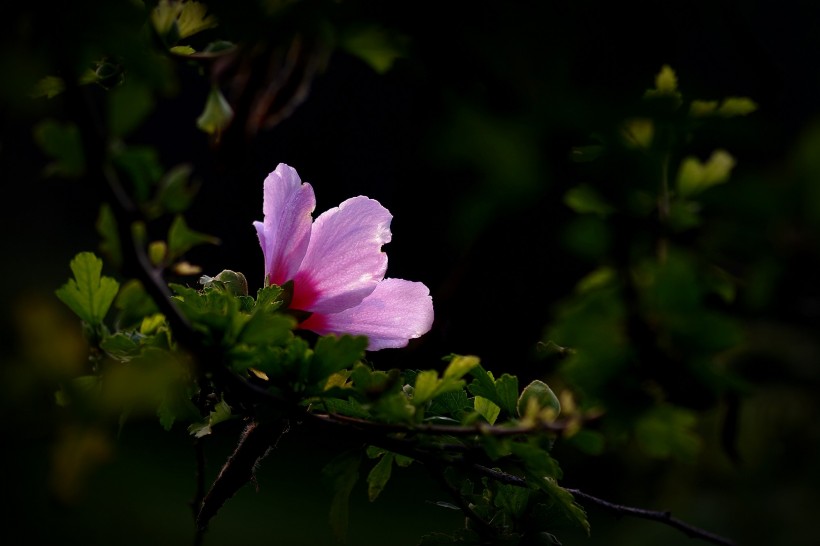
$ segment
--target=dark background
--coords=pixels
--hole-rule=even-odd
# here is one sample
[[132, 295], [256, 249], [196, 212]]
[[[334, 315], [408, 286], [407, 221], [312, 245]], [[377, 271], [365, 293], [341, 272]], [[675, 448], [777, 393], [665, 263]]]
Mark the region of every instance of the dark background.
[[[407, 51], [384, 76], [344, 50], [336, 50], [302, 106], [275, 128], [217, 148], [193, 125], [209, 86], [196, 69], [180, 68], [178, 93], [160, 101], [146, 122], [129, 140], [157, 146], [164, 166], [190, 162], [202, 188], [186, 219], [192, 227], [218, 236], [223, 244], [194, 250], [187, 256], [211, 275], [225, 268], [245, 272], [253, 290], [261, 286], [264, 264], [251, 222], [261, 219], [262, 180], [280, 161], [290, 164], [316, 189], [318, 213], [360, 193], [379, 200], [394, 214], [388, 276], [425, 282], [433, 294], [437, 318], [433, 330], [408, 349], [371, 354], [376, 367], [437, 367], [440, 357], [451, 352], [477, 354], [488, 369], [541, 378], [556, 371], [537, 351], [557, 304], [596, 263], [567, 244], [567, 226], [574, 214], [563, 203], [563, 194], [583, 176], [569, 160], [571, 147], [588, 144], [593, 133], [618, 122], [644, 93], [663, 64], [673, 66], [685, 97], [707, 99], [748, 95], [761, 106], [754, 115], [697, 138], [688, 151], [704, 157], [715, 147], [725, 147], [739, 160], [732, 179], [707, 205], [706, 237], [716, 232], [737, 275], [760, 271], [746, 264], [773, 263], [766, 297], [742, 299], [731, 311], [744, 325], [753, 359], [743, 371], [752, 384], [741, 407], [738, 461], [732, 461], [717, 445], [721, 407], [704, 415], [700, 427], [706, 447], [696, 462], [649, 461], [628, 450], [593, 458], [558, 445], [556, 456], [565, 470], [565, 483], [618, 502], [675, 511], [676, 515], [747, 544], [816, 544], [820, 538], [813, 521], [820, 503], [816, 464], [820, 291], [817, 285], [820, 133], [817, 127], [820, 91], [820, 11], [812, 2], [705, 2], [624, 4], [596, 1], [531, 4], [476, 2], [447, 6], [421, 2], [371, 6], [353, 3], [348, 16], [377, 23], [406, 39]], [[189, 543], [192, 525], [186, 504], [193, 492], [193, 457], [182, 428], [165, 434], [153, 421], [130, 423], [98, 453], [101, 460], [69, 504], [53, 501], [48, 469], [59, 417], [53, 407], [51, 372], [62, 361], [43, 348], [52, 335], [76, 336], [78, 327], [51, 294], [68, 276], [68, 262], [77, 251], [96, 249], [97, 195], [81, 182], [41, 177], [44, 159], [31, 140], [33, 119], [54, 107], [41, 102], [30, 107], [4, 104], [0, 142], [2, 258], [3, 458], [7, 500], [3, 528], [23, 542], [112, 543]], [[339, 439], [308, 438], [297, 430], [288, 435], [260, 471], [260, 494], [244, 489], [214, 522], [207, 544], [318, 544], [332, 541], [325, 521], [329, 497], [316, 474]], [[414, 544], [425, 531], [458, 527], [461, 518], [426, 502], [443, 496], [414, 468], [398, 472], [379, 501], [369, 506], [362, 487], [353, 492], [352, 544]], [[24, 12], [6, 17], [3, 74], [8, 83], [20, 76], [9, 69], [70, 37], [70, 28], [46, 45], [38, 28], [56, 28], [46, 12]], [[621, 520], [591, 509], [592, 539], [569, 531], [565, 544], [678, 544], [689, 540], [653, 523]], [[213, 473], [229, 442], [208, 455]], [[612, 171], [611, 184], [630, 184]]]

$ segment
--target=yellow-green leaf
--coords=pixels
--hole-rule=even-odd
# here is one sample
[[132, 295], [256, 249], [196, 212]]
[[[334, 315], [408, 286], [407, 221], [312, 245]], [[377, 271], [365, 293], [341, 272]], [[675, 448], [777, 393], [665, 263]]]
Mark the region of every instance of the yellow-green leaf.
[[83, 320], [92, 325], [99, 325], [105, 316], [119, 289], [119, 283], [111, 277], [101, 276], [102, 261], [92, 253], [88, 252], [78, 253], [70, 264], [74, 277], [56, 291], [57, 297], [67, 305]]

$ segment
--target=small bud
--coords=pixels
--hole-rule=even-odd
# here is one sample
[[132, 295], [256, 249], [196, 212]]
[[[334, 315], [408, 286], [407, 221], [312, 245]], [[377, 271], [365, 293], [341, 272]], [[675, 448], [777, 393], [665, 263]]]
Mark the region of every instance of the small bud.
[[561, 405], [557, 397], [547, 384], [539, 380], [535, 380], [524, 389], [517, 403], [517, 408], [520, 416], [523, 416], [536, 410], [549, 409], [553, 410], [556, 416], [561, 412]]
[[245, 276], [240, 272], [236, 272], [229, 270], [224, 270], [214, 277], [202, 276], [200, 283], [206, 288], [210, 288], [217, 287], [222, 289], [235, 296], [248, 296], [248, 285]]
[[213, 86], [206, 102], [205, 108], [201, 115], [197, 118], [197, 127], [203, 131], [218, 138], [222, 131], [226, 129], [232, 120], [234, 114], [231, 107], [217, 86]]

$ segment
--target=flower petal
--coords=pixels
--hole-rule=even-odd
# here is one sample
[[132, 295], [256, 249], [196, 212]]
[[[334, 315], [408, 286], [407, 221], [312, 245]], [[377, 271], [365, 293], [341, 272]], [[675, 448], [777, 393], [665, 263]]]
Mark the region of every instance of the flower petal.
[[372, 292], [383, 278], [387, 267], [387, 255], [381, 251], [381, 246], [391, 240], [390, 223], [392, 217], [387, 209], [376, 201], [363, 196], [345, 200], [339, 207], [328, 210], [317, 218], [313, 225], [309, 244], [300, 268], [294, 280], [294, 294], [291, 308], [321, 313], [335, 313], [357, 305]]
[[374, 351], [386, 348], [396, 348], [406, 346], [409, 340], [417, 338], [429, 331], [432, 325], [434, 314], [432, 300], [427, 287], [422, 283], [396, 279], [384, 279], [358, 306], [333, 314], [321, 314], [315, 313], [299, 326], [322, 335], [331, 333], [369, 336], [368, 350]]
[[265, 275], [271, 283], [280, 285], [294, 278], [306, 253], [311, 235], [312, 213], [315, 208], [315, 198], [311, 184], [302, 183], [296, 170], [281, 162], [273, 172], [269, 174], [264, 183], [263, 222], [254, 222], [265, 259]]

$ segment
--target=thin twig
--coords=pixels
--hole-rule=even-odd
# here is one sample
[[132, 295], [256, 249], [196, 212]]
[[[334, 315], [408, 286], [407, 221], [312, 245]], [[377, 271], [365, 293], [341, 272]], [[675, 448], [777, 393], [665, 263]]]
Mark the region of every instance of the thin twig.
[[672, 516], [670, 511], [661, 512], [615, 504], [588, 494], [576, 489], [565, 489], [576, 497], [591, 504], [609, 511], [618, 516], [628, 516], [655, 521], [674, 528], [691, 537], [722, 546], [735, 546], [735, 542], [731, 540], [694, 526]]
[[507, 427], [479, 424], [471, 426], [422, 424], [414, 425], [383, 423], [356, 418], [338, 414], [313, 414], [316, 418], [328, 421], [340, 423], [384, 433], [426, 434], [456, 436], [483, 436], [503, 437], [516, 436], [548, 432], [561, 433], [570, 425], [564, 422], [548, 423], [540, 422], [530, 426], [511, 426]]

